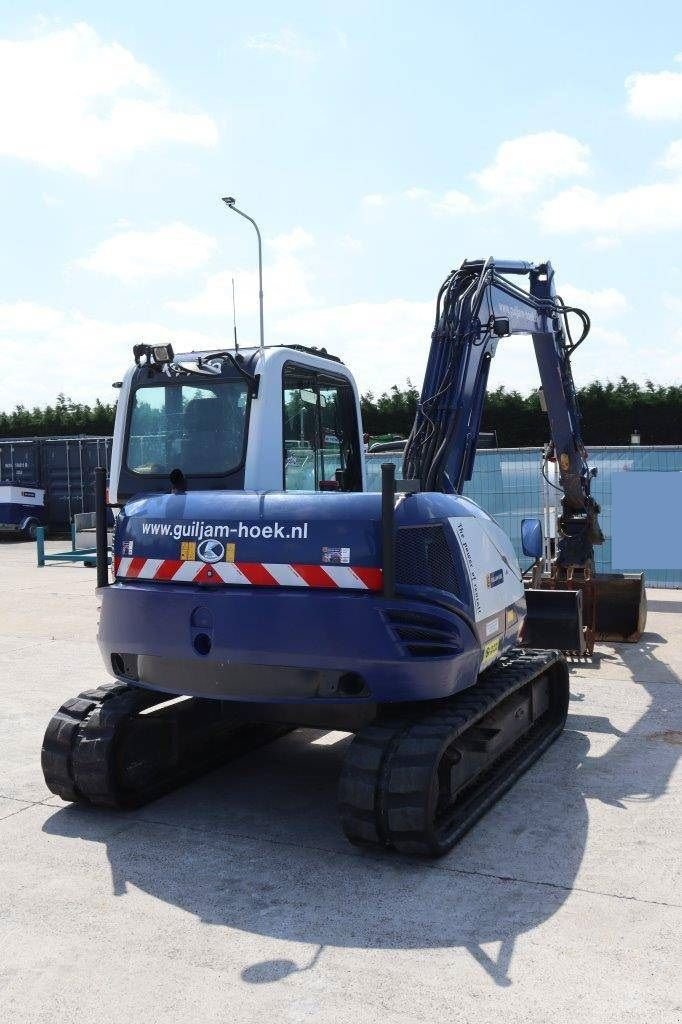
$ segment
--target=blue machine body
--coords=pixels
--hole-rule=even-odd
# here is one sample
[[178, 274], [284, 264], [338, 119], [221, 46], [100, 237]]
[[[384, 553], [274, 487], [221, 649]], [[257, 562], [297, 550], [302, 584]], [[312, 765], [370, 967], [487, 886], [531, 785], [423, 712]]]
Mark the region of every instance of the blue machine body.
[[[402, 471], [406, 486], [395, 504], [393, 486], [378, 494], [344, 493], [345, 473], [333, 483], [335, 493], [279, 493], [212, 489], [204, 478], [172, 488], [186, 493], [140, 495], [127, 503], [117, 523], [114, 557], [116, 583], [103, 588], [99, 641], [107, 668], [120, 679], [160, 691], [248, 703], [312, 705], [382, 704], [443, 698], [474, 685], [480, 673], [517, 642], [526, 611], [523, 580], [510, 542], [491, 517], [459, 493], [472, 470], [491, 360], [500, 337], [531, 333], [546, 399], [563, 497], [562, 533], [557, 558], [567, 564], [589, 565], [599, 534], [569, 357], [590, 328], [582, 310], [583, 336], [573, 344], [567, 322], [567, 308], [555, 292], [552, 265], [490, 260], [464, 262], [442, 285], [422, 392]], [[249, 377], [252, 397], [265, 392]], [[528, 278], [527, 292], [513, 282]], [[155, 369], [143, 368], [150, 380]]]
[[[381, 568], [381, 496], [377, 494], [271, 494], [207, 491], [143, 497], [130, 501], [119, 516], [115, 537], [115, 565], [134, 573], [103, 589], [99, 641], [105, 663], [115, 675], [166, 692], [229, 700], [321, 705], [370, 704], [442, 698], [474, 684], [482, 667], [491, 622], [476, 614], [472, 585], [452, 524], [471, 519], [488, 529], [493, 521], [472, 502], [458, 495], [414, 494], [401, 498], [395, 511], [397, 567], [395, 598], [385, 598], [379, 589], [345, 587], [344, 562], [365, 577]], [[235, 545], [229, 554], [235, 567], [267, 566], [278, 575], [289, 566], [330, 568], [334, 562], [342, 585], [316, 588], [314, 601], [307, 586], [214, 585], [157, 578], [166, 565], [199, 564], [190, 558], [208, 537], [214, 547], [218, 535], [218, 551]], [[521, 586], [496, 619], [495, 655], [515, 644], [526, 609]], [[438, 564], [429, 566], [428, 549], [438, 554]], [[501, 560], [499, 574], [515, 572]]]

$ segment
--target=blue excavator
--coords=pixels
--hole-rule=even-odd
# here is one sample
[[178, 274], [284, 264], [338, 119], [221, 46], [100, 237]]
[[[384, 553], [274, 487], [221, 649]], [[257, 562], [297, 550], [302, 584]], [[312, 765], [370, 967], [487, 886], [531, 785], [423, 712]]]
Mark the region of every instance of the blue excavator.
[[[323, 349], [275, 345], [175, 354], [171, 345], [139, 345], [120, 389], [107, 502], [118, 508], [111, 575], [108, 566], [104, 473], [98, 475], [98, 592], [101, 602], [98, 644], [113, 680], [65, 702], [49, 722], [41, 752], [48, 788], [65, 800], [110, 807], [137, 806], [298, 726], [353, 732], [339, 780], [340, 822], [350, 842], [430, 856], [445, 854], [563, 730], [568, 706], [568, 668], [561, 649], [582, 653], [599, 635], [631, 640], [645, 627], [644, 578], [595, 575], [593, 547], [602, 540], [569, 359], [590, 328], [586, 313], [566, 306], [556, 293], [552, 266], [490, 259], [464, 262], [441, 286], [422, 393], [399, 480], [389, 462], [382, 467], [382, 493], [367, 492], [358, 390], [349, 369]], [[517, 334], [532, 336], [552, 438], [548, 454], [557, 464], [562, 507], [551, 565], [541, 563], [543, 543], [538, 520], [524, 523], [523, 552], [535, 560], [531, 577], [524, 579], [512, 543], [495, 521], [461, 492], [472, 472], [490, 364], [500, 339]], [[583, 324], [575, 342], [568, 326], [573, 315]]]

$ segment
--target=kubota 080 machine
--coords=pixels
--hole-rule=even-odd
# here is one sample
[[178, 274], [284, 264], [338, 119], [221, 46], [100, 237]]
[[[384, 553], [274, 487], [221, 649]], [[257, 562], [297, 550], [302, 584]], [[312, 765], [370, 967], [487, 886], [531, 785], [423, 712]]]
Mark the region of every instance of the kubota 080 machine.
[[[535, 608], [525, 630], [534, 647], [579, 648], [580, 587], [567, 586], [576, 577], [600, 587], [593, 573], [593, 544], [602, 539], [580, 427], [570, 365], [569, 311], [555, 293], [552, 266], [490, 260], [465, 262], [448, 276], [438, 295], [435, 325], [419, 408], [405, 454], [403, 479], [395, 481], [393, 465], [383, 467], [382, 494], [366, 492], [358, 389], [348, 368], [323, 350], [278, 346], [174, 355], [171, 346], [138, 346], [119, 393], [108, 500], [121, 508], [115, 531], [112, 580], [108, 577], [103, 473], [100, 478], [98, 569], [101, 653], [113, 681], [66, 701], [48, 724], [41, 757], [47, 786], [66, 800], [118, 807], [141, 804], [208, 769], [300, 725], [354, 732], [338, 784], [341, 824], [350, 841], [432, 856], [445, 853], [562, 731], [567, 711], [569, 673], [559, 651], [521, 647], [527, 604], [522, 574], [510, 540], [491, 517], [460, 493], [471, 474], [489, 367], [499, 339], [516, 333], [532, 335], [564, 499], [553, 572], [528, 592]], [[608, 600], [623, 618], [622, 637], [643, 627], [643, 579], [609, 578]], [[526, 540], [526, 554], [540, 555], [532, 522]]]

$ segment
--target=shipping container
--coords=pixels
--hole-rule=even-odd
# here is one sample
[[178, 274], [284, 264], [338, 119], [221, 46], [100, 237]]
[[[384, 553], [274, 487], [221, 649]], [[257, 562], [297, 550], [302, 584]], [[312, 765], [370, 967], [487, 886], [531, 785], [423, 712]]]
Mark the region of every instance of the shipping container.
[[51, 532], [68, 532], [75, 513], [94, 511], [94, 469], [99, 466], [110, 467], [112, 437], [40, 437], [36, 438], [0, 440], [0, 532], [35, 536], [36, 526], [43, 525]]

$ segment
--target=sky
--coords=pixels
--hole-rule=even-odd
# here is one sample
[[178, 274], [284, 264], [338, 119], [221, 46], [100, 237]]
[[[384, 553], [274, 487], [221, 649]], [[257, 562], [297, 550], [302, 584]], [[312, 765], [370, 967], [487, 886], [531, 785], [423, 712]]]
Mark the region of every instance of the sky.
[[[177, 351], [223, 346], [232, 340], [232, 278], [241, 344], [257, 341], [256, 237], [250, 225], [219, 202], [227, 194], [258, 221], [264, 237], [265, 342], [322, 345], [348, 362], [363, 393], [423, 380], [437, 289], [449, 270], [466, 258], [496, 257], [554, 263], [559, 293], [591, 314], [593, 333], [573, 358], [575, 381], [631, 379], [680, 384], [682, 376], [682, 8], [677, 0], [625, 5], [619, 0], [538, 6], [527, 2], [306, 2], [244, 4], [223, 0], [18, 4], [0, 0], [0, 410], [52, 403], [60, 392], [78, 401], [111, 401], [137, 342], [171, 341]], [[538, 382], [529, 338], [500, 341], [490, 384], [528, 393]]]

